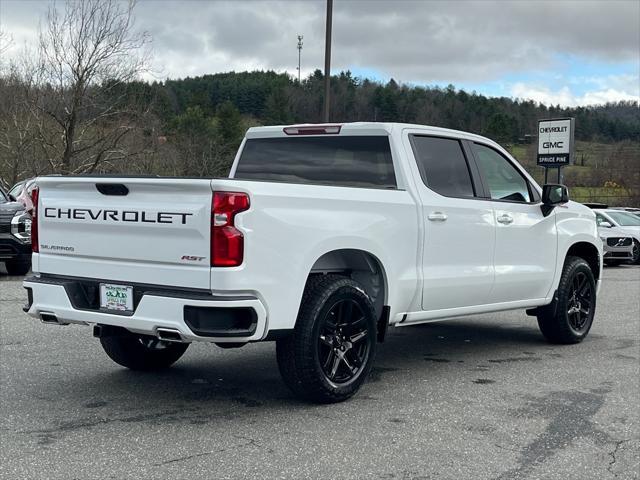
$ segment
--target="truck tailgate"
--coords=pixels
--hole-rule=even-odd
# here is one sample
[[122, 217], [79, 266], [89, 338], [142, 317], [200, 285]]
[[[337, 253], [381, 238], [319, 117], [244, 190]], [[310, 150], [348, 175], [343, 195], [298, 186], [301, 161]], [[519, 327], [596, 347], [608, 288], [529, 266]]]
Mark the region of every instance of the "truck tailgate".
[[210, 289], [211, 181], [198, 179], [67, 177], [42, 177], [37, 180], [40, 189], [38, 215], [40, 252], [36, 269], [41, 273], [107, 280], [202, 289]]

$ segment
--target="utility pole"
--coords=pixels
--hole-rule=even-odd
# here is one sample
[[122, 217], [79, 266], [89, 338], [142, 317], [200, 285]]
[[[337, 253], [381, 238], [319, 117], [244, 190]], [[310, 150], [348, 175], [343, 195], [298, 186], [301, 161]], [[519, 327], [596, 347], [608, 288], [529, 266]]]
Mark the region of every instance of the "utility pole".
[[333, 0], [327, 0], [326, 21], [325, 59], [324, 84], [324, 122], [328, 124], [330, 116], [330, 74], [331, 52], [332, 13], [333, 5]]
[[297, 37], [298, 41], [297, 45], [298, 53], [298, 68], [297, 66], [298, 74], [298, 83], [302, 82], [301, 81], [301, 52], [303, 45], [303, 37], [302, 35], [298, 35]]

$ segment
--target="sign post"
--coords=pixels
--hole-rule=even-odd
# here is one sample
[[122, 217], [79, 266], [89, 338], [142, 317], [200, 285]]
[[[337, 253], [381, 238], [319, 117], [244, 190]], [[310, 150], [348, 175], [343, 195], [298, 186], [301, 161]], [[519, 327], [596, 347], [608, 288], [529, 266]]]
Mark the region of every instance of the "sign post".
[[557, 179], [558, 183], [562, 183], [562, 175], [561, 170], [563, 166], [569, 165], [574, 157], [574, 142], [575, 118], [562, 118], [558, 119], [539, 120], [538, 125], [538, 145], [537, 164], [545, 168], [545, 183], [547, 183], [548, 171], [549, 168], [557, 168], [558, 177]]

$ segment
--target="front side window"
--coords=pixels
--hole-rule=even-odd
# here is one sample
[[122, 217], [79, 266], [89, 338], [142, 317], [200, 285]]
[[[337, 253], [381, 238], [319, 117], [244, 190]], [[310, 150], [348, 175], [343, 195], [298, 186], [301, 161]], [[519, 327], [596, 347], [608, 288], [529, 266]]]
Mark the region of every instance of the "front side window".
[[412, 144], [415, 156], [423, 182], [432, 190], [442, 195], [450, 197], [474, 197], [474, 190], [468, 165], [459, 141], [455, 139], [442, 138], [416, 135], [412, 137]]
[[602, 215], [598, 213], [596, 213], [596, 222], [599, 227], [603, 222], [611, 223], [609, 220]]
[[508, 160], [495, 150], [480, 144], [474, 144], [474, 146], [479, 168], [483, 174], [490, 192], [491, 199], [498, 200], [516, 202], [530, 202], [532, 201], [527, 180], [522, 175]]
[[388, 136], [318, 136], [316, 137], [285, 137], [248, 139], [241, 154], [234, 178], [239, 179], [284, 182], [290, 183], [375, 188], [396, 188], [396, 181]]

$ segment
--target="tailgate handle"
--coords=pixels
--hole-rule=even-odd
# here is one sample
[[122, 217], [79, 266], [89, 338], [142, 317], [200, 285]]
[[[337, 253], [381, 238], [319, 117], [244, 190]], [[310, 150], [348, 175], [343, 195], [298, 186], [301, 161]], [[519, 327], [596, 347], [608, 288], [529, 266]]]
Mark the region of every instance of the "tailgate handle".
[[97, 183], [96, 187], [99, 192], [104, 195], [117, 196], [125, 196], [129, 194], [129, 190], [126, 185], [122, 184], [112, 183]]

